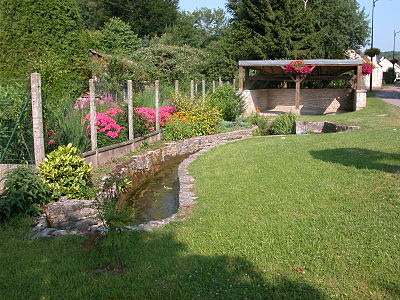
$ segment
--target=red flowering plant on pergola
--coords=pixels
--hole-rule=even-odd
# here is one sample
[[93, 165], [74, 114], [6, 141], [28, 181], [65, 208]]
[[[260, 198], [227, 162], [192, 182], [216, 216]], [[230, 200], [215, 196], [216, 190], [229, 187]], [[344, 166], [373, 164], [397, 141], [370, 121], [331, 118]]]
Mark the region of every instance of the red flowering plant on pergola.
[[372, 73], [375, 68], [374, 64], [371, 62], [364, 62], [362, 65], [362, 75], [365, 76], [372, 74]]
[[296, 60], [294, 61], [293, 61], [284, 67], [285, 72], [294, 74], [299, 75], [301, 76], [299, 77], [305, 77], [310, 74], [313, 70], [313, 67], [309, 65], [305, 64], [304, 60]]

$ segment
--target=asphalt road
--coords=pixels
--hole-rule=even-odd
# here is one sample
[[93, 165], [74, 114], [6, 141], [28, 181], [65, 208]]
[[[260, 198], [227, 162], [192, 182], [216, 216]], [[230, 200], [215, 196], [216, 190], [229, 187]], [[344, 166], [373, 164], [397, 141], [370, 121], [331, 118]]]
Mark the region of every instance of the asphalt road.
[[389, 87], [383, 88], [377, 92], [377, 96], [386, 102], [397, 106], [400, 106], [400, 87], [399, 85], [395, 85]]

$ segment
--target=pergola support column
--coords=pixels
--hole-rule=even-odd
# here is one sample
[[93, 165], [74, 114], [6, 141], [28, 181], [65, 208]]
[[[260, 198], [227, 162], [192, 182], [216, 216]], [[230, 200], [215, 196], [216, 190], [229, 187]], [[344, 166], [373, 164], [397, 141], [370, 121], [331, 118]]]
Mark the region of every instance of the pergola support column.
[[244, 68], [240, 66], [239, 69], [239, 78], [238, 76], [239, 84], [239, 91], [243, 91], [244, 89], [244, 81], [245, 73]]
[[296, 76], [295, 84], [296, 84], [295, 104], [295, 113], [296, 115], [300, 115], [300, 102], [301, 94], [300, 96], [301, 86], [301, 80], [300, 76]]

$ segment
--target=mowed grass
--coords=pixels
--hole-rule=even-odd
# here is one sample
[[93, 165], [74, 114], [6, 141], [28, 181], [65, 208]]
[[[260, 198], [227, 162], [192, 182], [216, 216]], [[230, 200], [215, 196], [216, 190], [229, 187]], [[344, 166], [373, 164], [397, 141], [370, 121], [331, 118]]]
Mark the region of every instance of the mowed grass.
[[100, 254], [80, 248], [83, 237], [66, 237], [33, 241], [26, 239], [26, 225], [17, 222], [1, 226], [0, 232], [0, 298], [5, 299], [297, 299], [400, 299], [400, 108], [386, 104], [378, 99], [369, 99], [369, 107], [362, 111], [334, 116], [314, 117], [301, 117], [308, 120], [326, 120], [362, 126], [358, 131], [336, 134], [254, 138], [218, 147], [202, 156], [189, 167], [196, 180], [197, 203], [192, 218], [171, 224], [153, 232], [124, 232], [123, 258], [127, 267], [122, 273], [99, 272], [104, 264]]

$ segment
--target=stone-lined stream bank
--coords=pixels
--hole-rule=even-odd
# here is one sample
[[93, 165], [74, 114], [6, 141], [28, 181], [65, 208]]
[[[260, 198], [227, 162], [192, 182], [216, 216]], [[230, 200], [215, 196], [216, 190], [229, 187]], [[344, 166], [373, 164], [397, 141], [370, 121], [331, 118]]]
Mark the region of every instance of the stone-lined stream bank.
[[[197, 157], [217, 146], [238, 140], [251, 137], [254, 129], [249, 129], [192, 138], [181, 141], [171, 142], [159, 148], [153, 149], [132, 157], [129, 161], [118, 166], [113, 170], [113, 175], [122, 178], [126, 177], [133, 183], [130, 189], [137, 188], [150, 177], [157, 173], [166, 165], [168, 161], [176, 157], [181, 157], [192, 154], [180, 163], [178, 167], [179, 187], [179, 206], [178, 211], [169, 217], [161, 220], [152, 221], [136, 226], [127, 226], [125, 230], [149, 230], [160, 227], [170, 222], [184, 219], [191, 215], [196, 198], [193, 192], [194, 179], [189, 173], [187, 169], [190, 163], [197, 159]], [[36, 225], [33, 228], [32, 238], [47, 237], [53, 237], [74, 234], [84, 234], [88, 231], [94, 230], [105, 231], [102, 222], [96, 218], [98, 212], [91, 207], [93, 200], [74, 200], [61, 197], [60, 201], [47, 204], [43, 208], [43, 212], [37, 219]]]

